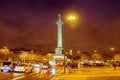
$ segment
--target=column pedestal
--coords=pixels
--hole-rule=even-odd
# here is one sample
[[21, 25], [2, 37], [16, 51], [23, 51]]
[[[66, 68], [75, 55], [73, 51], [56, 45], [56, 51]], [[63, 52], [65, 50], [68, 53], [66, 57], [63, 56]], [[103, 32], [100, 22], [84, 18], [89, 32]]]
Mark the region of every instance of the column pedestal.
[[64, 60], [64, 55], [62, 53], [62, 48], [56, 48], [55, 51], [55, 55], [54, 53], [53, 59], [58, 60]]

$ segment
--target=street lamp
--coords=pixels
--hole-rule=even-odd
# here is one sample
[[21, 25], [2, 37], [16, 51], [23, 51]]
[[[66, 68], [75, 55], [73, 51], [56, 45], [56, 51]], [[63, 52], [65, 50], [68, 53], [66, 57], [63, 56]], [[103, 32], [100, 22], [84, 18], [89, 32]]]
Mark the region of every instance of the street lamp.
[[111, 47], [110, 49], [111, 53], [111, 55], [114, 61], [113, 55], [114, 56], [115, 51], [115, 47]]
[[68, 17], [69, 22], [70, 20], [71, 30], [72, 28], [71, 37], [71, 47], [70, 54], [72, 57], [73, 49], [73, 35], [74, 37], [73, 32], [73, 28], [75, 27], [74, 24], [74, 20], [77, 18], [75, 16], [71, 15], [69, 16]]
[[71, 16], [68, 17], [69, 22], [70, 20], [71, 28], [74, 28], [74, 23], [73, 23], [76, 18], [76, 17], [71, 15]]

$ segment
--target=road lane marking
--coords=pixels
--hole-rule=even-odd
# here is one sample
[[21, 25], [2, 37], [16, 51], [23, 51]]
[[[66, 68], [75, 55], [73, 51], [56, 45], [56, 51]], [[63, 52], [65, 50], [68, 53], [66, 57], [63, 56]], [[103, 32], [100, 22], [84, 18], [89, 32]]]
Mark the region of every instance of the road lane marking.
[[24, 73], [13, 73], [14, 76], [19, 76], [24, 75]]
[[21, 77], [17, 77], [12, 80], [16, 80], [26, 77], [24, 76], [19, 76]]

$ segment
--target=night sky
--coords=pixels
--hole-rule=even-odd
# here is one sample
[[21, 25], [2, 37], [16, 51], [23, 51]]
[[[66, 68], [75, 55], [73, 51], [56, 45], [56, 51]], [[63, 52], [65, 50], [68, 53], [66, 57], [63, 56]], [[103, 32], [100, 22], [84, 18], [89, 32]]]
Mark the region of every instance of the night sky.
[[[0, 47], [6, 46], [9, 48], [19, 48], [21, 47], [33, 49], [40, 49], [44, 52], [45, 51], [49, 51], [54, 50], [57, 46], [57, 27], [56, 22], [58, 19], [58, 14], [60, 13], [62, 17], [63, 23], [64, 21], [63, 28], [63, 48], [67, 49], [68, 51], [71, 47], [71, 31], [72, 31], [73, 31], [74, 41], [74, 46], [73, 44], [74, 49], [82, 51], [91, 51], [95, 49], [100, 50], [109, 50], [110, 47], [115, 47], [116, 49], [120, 49], [120, 0], [0, 0]], [[72, 30], [69, 22], [66, 19], [66, 15], [71, 12], [75, 12], [78, 16], [78, 18], [77, 22], [74, 22], [75, 26], [76, 27]]]

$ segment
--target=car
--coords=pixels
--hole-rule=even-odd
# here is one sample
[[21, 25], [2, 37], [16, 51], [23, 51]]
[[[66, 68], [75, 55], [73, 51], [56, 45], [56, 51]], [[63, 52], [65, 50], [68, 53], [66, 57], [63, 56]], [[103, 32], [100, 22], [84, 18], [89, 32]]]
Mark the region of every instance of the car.
[[84, 67], [92, 67], [93, 65], [87, 62], [86, 62], [81, 65]]
[[21, 64], [17, 64], [14, 69], [14, 72], [20, 72], [29, 73], [33, 71], [33, 68], [31, 64], [25, 64], [19, 63]]
[[42, 74], [49, 75], [51, 71], [51, 68], [49, 64], [47, 63], [43, 63], [43, 65], [41, 67], [40, 74]]
[[48, 74], [50, 74], [50, 70], [48, 66], [49, 65], [43, 65], [41, 71], [40, 69], [40, 74], [50, 75]]
[[103, 61], [96, 61], [94, 64], [95, 67], [103, 67], [104, 66]]
[[26, 72], [25, 65], [26, 64], [17, 64], [14, 69], [14, 72]]
[[94, 66], [97, 67], [103, 67], [105, 65], [102, 63], [94, 63]]
[[3, 64], [1, 68], [1, 71], [5, 72], [9, 72], [13, 71], [13, 69], [11, 65], [11, 62], [3, 62]]
[[33, 71], [33, 66], [30, 64], [25, 64], [25, 72], [28, 73], [32, 73]]
[[41, 68], [41, 65], [39, 64], [32, 64], [33, 68], [33, 70], [35, 73], [39, 73]]

